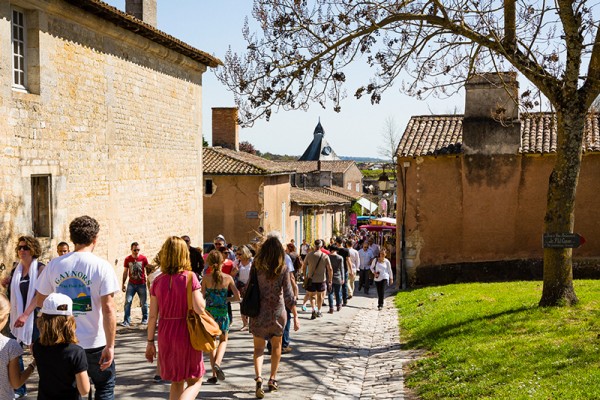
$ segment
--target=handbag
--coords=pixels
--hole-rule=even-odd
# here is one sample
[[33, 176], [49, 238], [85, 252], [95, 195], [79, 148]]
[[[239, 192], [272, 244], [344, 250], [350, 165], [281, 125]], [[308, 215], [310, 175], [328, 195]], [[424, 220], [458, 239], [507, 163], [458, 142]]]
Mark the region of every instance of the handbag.
[[308, 290], [308, 289], [312, 284], [312, 279], [323, 257], [321, 256], [310, 277], [309, 277], [303, 281], [303, 289]]
[[192, 293], [192, 272], [187, 273], [187, 301], [188, 307], [186, 321], [192, 347], [198, 351], [209, 352], [217, 348], [216, 338], [222, 334], [221, 330], [218, 324], [206, 309], [202, 313], [198, 314], [193, 310]]
[[251, 268], [250, 278], [247, 283], [244, 296], [240, 305], [240, 311], [242, 315], [253, 318], [258, 316], [260, 312], [260, 290], [258, 284], [258, 279], [255, 267], [253, 265]]

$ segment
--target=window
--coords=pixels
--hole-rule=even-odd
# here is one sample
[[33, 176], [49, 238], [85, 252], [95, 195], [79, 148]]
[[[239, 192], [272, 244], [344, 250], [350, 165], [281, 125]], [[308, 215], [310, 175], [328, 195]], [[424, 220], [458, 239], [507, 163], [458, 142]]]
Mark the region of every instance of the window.
[[204, 190], [204, 195], [210, 195], [214, 194], [213, 180], [211, 179], [205, 179]]
[[32, 175], [31, 178], [32, 214], [32, 230], [35, 237], [51, 237], [51, 203], [51, 175]]
[[360, 183], [356, 183], [356, 192], [360, 192]]
[[25, 13], [22, 11], [13, 7], [12, 12], [12, 40], [13, 62], [13, 87], [25, 90], [26, 86], [26, 60], [25, 56], [26, 50], [26, 42], [25, 34], [26, 30], [25, 25]]
[[347, 189], [350, 190], [352, 189], [352, 184], [353, 183], [349, 182], [347, 184]]

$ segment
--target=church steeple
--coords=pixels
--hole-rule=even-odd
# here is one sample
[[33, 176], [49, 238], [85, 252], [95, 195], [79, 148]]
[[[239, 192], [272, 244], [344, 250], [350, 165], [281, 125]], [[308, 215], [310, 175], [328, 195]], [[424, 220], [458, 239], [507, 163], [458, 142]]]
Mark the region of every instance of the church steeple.
[[314, 131], [314, 135], [319, 135], [317, 134], [324, 136], [325, 133], [323, 128], [320, 122], [320, 116], [318, 122], [318, 123]]
[[319, 119], [318, 123], [314, 130], [313, 139], [311, 143], [299, 159], [299, 161], [306, 161], [329, 160], [339, 160], [338, 157], [324, 138], [325, 133]]

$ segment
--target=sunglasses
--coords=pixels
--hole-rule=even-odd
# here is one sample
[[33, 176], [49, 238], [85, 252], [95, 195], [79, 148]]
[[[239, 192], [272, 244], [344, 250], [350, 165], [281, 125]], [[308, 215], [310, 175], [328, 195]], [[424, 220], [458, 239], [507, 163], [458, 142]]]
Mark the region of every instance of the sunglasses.
[[18, 246], [17, 249], [20, 250], [29, 251], [30, 249], [30, 247], [26, 245], [22, 246]]
[[141, 250], [139, 249], [133, 249], [133, 252], [138, 252]]

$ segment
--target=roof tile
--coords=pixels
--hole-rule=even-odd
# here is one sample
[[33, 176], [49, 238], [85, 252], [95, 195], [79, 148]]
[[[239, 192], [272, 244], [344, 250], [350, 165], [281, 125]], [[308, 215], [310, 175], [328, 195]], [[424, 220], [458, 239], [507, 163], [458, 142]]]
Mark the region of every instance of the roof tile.
[[292, 203], [304, 205], [327, 205], [325, 204], [341, 205], [350, 204], [350, 201], [341, 197], [325, 193], [315, 188], [308, 188], [304, 189], [293, 187], [291, 187], [290, 198]]
[[219, 147], [203, 147], [203, 173], [209, 175], [265, 175], [289, 173], [294, 172], [286, 166], [243, 151], [236, 151]]
[[[443, 115], [439, 116], [413, 116], [409, 122], [398, 147], [397, 154], [402, 157], [411, 157], [450, 154], [460, 154], [462, 150], [462, 131], [463, 115]], [[521, 116], [521, 144], [519, 152], [525, 154], [544, 154], [557, 152], [556, 115], [553, 113], [545, 113], [531, 113]], [[584, 152], [600, 151], [600, 113], [589, 113], [586, 119], [583, 148]]]

